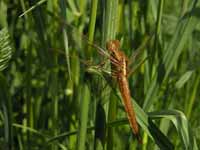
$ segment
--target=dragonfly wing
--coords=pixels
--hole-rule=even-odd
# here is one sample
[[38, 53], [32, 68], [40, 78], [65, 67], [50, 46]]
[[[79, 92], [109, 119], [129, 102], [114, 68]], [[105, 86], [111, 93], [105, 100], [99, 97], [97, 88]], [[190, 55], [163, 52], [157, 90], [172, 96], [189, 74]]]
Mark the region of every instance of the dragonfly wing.
[[151, 37], [149, 36], [145, 36], [144, 40], [143, 40], [141, 45], [133, 52], [128, 62], [129, 62], [128, 65], [129, 66], [130, 66], [134, 63], [135, 63], [136, 58], [143, 52], [146, 47], [148, 42], [150, 41]]

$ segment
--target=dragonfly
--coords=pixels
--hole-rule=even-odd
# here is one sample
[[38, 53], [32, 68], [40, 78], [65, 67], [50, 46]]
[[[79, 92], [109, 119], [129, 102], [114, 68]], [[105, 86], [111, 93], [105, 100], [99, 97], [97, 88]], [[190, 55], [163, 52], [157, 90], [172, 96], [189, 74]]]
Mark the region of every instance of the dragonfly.
[[[88, 42], [89, 45], [97, 49], [97, 52], [104, 56], [109, 57], [111, 64], [114, 67], [111, 67], [111, 76], [116, 79], [122, 99], [127, 116], [129, 123], [133, 133], [137, 139], [139, 143], [142, 143], [141, 140], [139, 133], [139, 127], [136, 119], [136, 115], [132, 104], [130, 91], [128, 79], [129, 76], [134, 73], [135, 70], [130, 71], [129, 66], [135, 61], [131, 62], [122, 50], [120, 50], [120, 41], [118, 40], [110, 40], [106, 45], [106, 49], [109, 51], [110, 55], [102, 48], [99, 46], [93, 43]], [[149, 37], [147, 37], [143, 42], [143, 43], [133, 55], [131, 56], [132, 60], [137, 56], [147, 43], [149, 39]], [[101, 70], [105, 73], [105, 72], [110, 74], [109, 72], [104, 70], [103, 67], [104, 63], [101, 63], [101, 64], [93, 66], [94, 67], [88, 67], [91, 68]], [[136, 69], [144, 63], [144, 61], [148, 58], [146, 58], [140, 62], [136, 67], [135, 69]], [[92, 65], [88, 63], [90, 62], [82, 62], [88, 65]]]
[[132, 106], [130, 90], [128, 80], [128, 60], [125, 54], [120, 49], [120, 42], [117, 40], [112, 40], [108, 42], [107, 41], [106, 47], [109, 52], [110, 50], [111, 55], [110, 60], [111, 61], [113, 65], [112, 70], [112, 75], [116, 77], [119, 88], [123, 101], [125, 109], [127, 114], [128, 120], [134, 134], [139, 142], [141, 143], [141, 140], [139, 134], [139, 129], [138, 124], [136, 120], [136, 117], [134, 109]]
[[[111, 40], [107, 42], [106, 47], [110, 54], [109, 57], [112, 67], [111, 68], [111, 76], [115, 78], [118, 84], [119, 90], [121, 94], [122, 99], [127, 116], [129, 123], [133, 133], [137, 139], [139, 143], [142, 143], [139, 133], [139, 128], [138, 124], [136, 120], [136, 117], [133, 105], [132, 104], [130, 91], [128, 79], [129, 76], [134, 73], [135, 70], [130, 71], [129, 66], [133, 63], [135, 58], [141, 51], [147, 43], [150, 38], [148, 37], [146, 37], [143, 42], [142, 44], [137, 50], [131, 57], [133, 62], [132, 63], [121, 49], [120, 51], [120, 41], [118, 40]], [[97, 45], [91, 44], [90, 42], [90, 45], [96, 48], [101, 55], [106, 55], [107, 57], [107, 54], [102, 48]], [[135, 69], [142, 65], [147, 58], [145, 58], [145, 59], [141, 61]]]
[[[133, 133], [136, 137], [139, 142], [140, 143], [141, 143], [141, 139], [139, 133], [139, 127], [136, 118], [135, 112], [131, 101], [131, 97], [128, 79], [129, 76], [135, 72], [135, 68], [131, 71], [130, 72], [129, 66], [131, 66], [134, 62], [136, 57], [141, 53], [142, 49], [145, 49], [146, 46], [151, 37], [147, 36], [146, 36], [140, 47], [133, 53], [130, 60], [128, 58], [122, 50], [120, 50], [120, 41], [118, 40], [111, 40], [106, 43], [106, 49], [102, 48], [96, 44], [89, 41], [85, 35], [81, 36], [87, 41], [87, 44], [96, 49], [98, 53], [104, 56], [110, 60], [112, 66], [111, 69], [111, 76], [116, 79], [122, 99], [125, 109], [129, 123]], [[144, 59], [144, 60], [140, 62], [136, 68], [137, 68], [142, 65], [147, 58]], [[101, 69], [103, 62], [99, 65], [94, 66], [99, 69], [100, 68]], [[74, 28], [68, 24], [62, 21], [63, 24], [71, 28]], [[104, 72], [106, 71], [102, 69]]]

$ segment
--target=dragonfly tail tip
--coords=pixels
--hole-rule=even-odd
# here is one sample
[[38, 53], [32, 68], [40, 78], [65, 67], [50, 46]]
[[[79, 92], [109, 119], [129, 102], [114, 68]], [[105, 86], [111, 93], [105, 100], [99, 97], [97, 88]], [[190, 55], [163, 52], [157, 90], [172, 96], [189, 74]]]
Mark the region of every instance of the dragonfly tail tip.
[[137, 134], [136, 137], [139, 144], [142, 144], [142, 140], [139, 134]]

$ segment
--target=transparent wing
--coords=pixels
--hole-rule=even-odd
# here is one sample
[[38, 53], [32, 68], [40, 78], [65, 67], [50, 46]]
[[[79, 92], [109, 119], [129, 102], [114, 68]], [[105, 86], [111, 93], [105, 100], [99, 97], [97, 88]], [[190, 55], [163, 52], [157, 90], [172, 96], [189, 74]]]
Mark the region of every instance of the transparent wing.
[[128, 66], [132, 66], [135, 62], [137, 57], [141, 54], [142, 54], [142, 53], [146, 47], [151, 38], [150, 36], [145, 36], [144, 40], [143, 40], [141, 45], [134, 51], [128, 61]]

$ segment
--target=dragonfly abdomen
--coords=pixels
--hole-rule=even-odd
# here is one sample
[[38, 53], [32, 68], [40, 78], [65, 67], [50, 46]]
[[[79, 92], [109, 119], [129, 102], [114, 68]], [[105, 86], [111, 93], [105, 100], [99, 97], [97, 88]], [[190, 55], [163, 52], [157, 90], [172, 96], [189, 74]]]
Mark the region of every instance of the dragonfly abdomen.
[[124, 106], [128, 117], [129, 122], [133, 132], [136, 136], [139, 136], [139, 130], [138, 125], [137, 123], [134, 109], [132, 105], [130, 92], [129, 87], [129, 86], [126, 76], [122, 75], [120, 76], [118, 76], [118, 82], [121, 95], [123, 99]]

